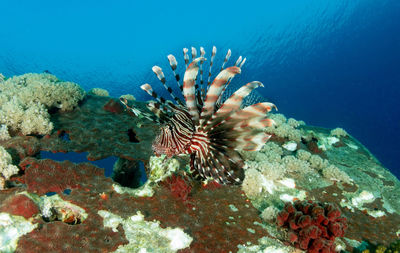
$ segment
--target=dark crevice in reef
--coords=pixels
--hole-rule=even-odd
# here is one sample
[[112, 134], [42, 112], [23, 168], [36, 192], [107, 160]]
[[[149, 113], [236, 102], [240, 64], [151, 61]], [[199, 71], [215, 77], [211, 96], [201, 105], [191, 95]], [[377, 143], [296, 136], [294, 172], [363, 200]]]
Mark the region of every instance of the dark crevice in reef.
[[136, 134], [134, 130], [131, 128], [132, 129], [128, 129], [128, 132], [129, 142], [138, 143], [141, 141], [138, 139]]
[[121, 158], [119, 158], [115, 164], [113, 173], [112, 178], [113, 180], [123, 186], [133, 188], [137, 188], [141, 186], [147, 179], [145, 171], [143, 162], [135, 160], [134, 161]]
[[60, 107], [54, 106], [49, 108], [48, 111], [48, 112], [50, 115], [55, 114], [59, 112], [61, 107], [61, 101], [57, 101], [57, 103], [59, 106]]
[[63, 130], [59, 133], [58, 137], [63, 140], [67, 142], [70, 142], [71, 141], [69, 137], [69, 135], [70, 134], [66, 133], [67, 132]]

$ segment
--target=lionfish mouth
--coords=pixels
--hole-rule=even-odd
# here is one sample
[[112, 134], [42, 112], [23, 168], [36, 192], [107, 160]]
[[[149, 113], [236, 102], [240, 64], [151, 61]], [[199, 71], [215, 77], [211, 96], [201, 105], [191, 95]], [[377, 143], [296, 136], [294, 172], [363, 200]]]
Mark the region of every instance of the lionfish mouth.
[[[231, 50], [228, 50], [220, 71], [211, 83], [212, 69], [216, 52], [216, 46], [212, 50], [207, 81], [203, 80], [203, 64], [206, 60], [204, 48], [200, 47], [200, 57], [197, 57], [197, 50], [191, 47], [191, 61], [189, 65], [188, 49], [184, 47], [183, 52], [186, 69], [182, 85], [179, 75], [176, 71], [178, 63], [173, 55], [168, 55], [168, 60], [178, 86], [184, 98], [184, 102], [176, 95], [168, 84], [161, 68], [157, 66], [151, 68], [175, 102], [168, 101], [156, 93], [149, 84], [145, 84], [140, 87], [157, 101], [149, 102], [147, 106], [154, 115], [143, 113], [145, 117], [161, 125], [160, 132], [154, 141], [152, 146], [155, 153], [159, 155], [164, 154], [169, 157], [181, 154], [190, 154], [190, 164], [191, 172], [204, 179], [212, 179], [221, 184], [240, 184], [244, 177], [243, 167], [244, 163], [238, 151], [240, 150], [253, 151], [259, 150], [268, 140], [271, 136], [264, 132], [264, 128], [275, 123], [266, 116], [272, 108], [276, 108], [274, 104], [266, 102], [254, 104], [242, 108], [244, 98], [249, 95], [252, 90], [263, 85], [257, 81], [250, 82], [238, 89], [226, 100], [222, 102], [222, 96], [235, 75], [241, 73], [241, 68], [247, 59], [239, 57], [234, 66], [224, 68], [231, 55]], [[135, 109], [129, 107], [122, 101], [131, 110]]]

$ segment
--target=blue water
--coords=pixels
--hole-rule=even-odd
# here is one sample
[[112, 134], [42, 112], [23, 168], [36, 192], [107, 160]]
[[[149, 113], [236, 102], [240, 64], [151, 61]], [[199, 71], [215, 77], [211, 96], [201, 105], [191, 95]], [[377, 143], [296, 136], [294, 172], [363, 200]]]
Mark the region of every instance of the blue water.
[[114, 96], [130, 92], [140, 99], [148, 99], [138, 87], [145, 82], [156, 83], [150, 68], [156, 63], [167, 68], [166, 56], [170, 53], [180, 56], [183, 47], [204, 46], [209, 53], [212, 45], [218, 46], [220, 58], [228, 48], [232, 49], [235, 59], [240, 54], [249, 58], [238, 81], [242, 84], [247, 81], [258, 80], [267, 85], [258, 91], [277, 105], [282, 113], [305, 121], [309, 124], [327, 127], [342, 127], [359, 140], [387, 167], [400, 177], [400, 112], [398, 99], [400, 95], [400, 1], [394, 0], [346, 0], [314, 1], [310, 0], [252, 1], [132, 1], [125, 0], [115, 1], [22, 1], [2, 0], [1, 4], [0, 27], [0, 72], [7, 76], [32, 72], [50, 71], [61, 79], [75, 81], [87, 89], [94, 87], [106, 88]]

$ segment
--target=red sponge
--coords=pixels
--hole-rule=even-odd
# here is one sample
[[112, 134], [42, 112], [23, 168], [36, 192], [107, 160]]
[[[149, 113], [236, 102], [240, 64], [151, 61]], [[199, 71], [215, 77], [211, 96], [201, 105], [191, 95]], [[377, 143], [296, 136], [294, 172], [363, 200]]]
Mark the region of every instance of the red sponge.
[[290, 203], [286, 203], [284, 209], [280, 211], [277, 217], [277, 226], [289, 229], [288, 237], [291, 243], [295, 245], [298, 248], [305, 250], [310, 253], [317, 253], [321, 252], [334, 253], [335, 249], [334, 241], [336, 237], [343, 237], [347, 226], [346, 218], [340, 217], [341, 213], [339, 209], [334, 204], [324, 204], [311, 201], [296, 201], [294, 204]]

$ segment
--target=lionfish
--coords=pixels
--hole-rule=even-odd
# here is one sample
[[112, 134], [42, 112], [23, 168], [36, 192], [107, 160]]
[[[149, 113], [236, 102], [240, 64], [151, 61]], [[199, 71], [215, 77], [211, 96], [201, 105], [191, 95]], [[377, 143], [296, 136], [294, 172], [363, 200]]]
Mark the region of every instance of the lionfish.
[[[147, 107], [154, 115], [147, 113], [140, 113], [161, 126], [160, 131], [152, 145], [153, 150], [156, 155], [164, 154], [170, 157], [175, 155], [186, 154], [190, 155], [190, 170], [195, 176], [216, 181], [221, 184], [240, 184], [244, 177], [244, 162], [238, 150], [255, 151], [260, 149], [268, 140], [272, 136], [262, 131], [266, 127], [275, 123], [267, 117], [267, 113], [277, 106], [268, 102], [259, 103], [244, 107], [243, 100], [254, 89], [264, 85], [257, 81], [250, 82], [240, 88], [224, 101], [222, 101], [222, 96], [234, 76], [241, 73], [241, 69], [246, 60], [240, 56], [233, 66], [224, 68], [231, 55], [231, 49], [227, 52], [221, 68], [215, 79], [211, 82], [212, 69], [216, 53], [215, 45], [212, 49], [211, 60], [209, 66], [207, 84], [203, 78], [203, 64], [206, 60], [204, 47], [200, 47], [200, 56], [197, 58], [197, 50], [192, 47], [191, 52], [192, 60], [189, 65], [188, 49], [184, 47], [183, 52], [186, 70], [184, 74], [183, 85], [180, 81], [180, 75], [176, 72], [178, 63], [175, 57], [171, 54], [167, 56], [171, 68], [178, 86], [184, 98], [185, 103], [175, 95], [172, 89], [167, 83], [162, 69], [158, 66], [154, 66], [152, 70], [175, 102], [170, 101], [158, 95], [148, 83], [144, 84], [140, 87], [157, 101], [148, 102]], [[129, 107], [126, 100], [122, 98], [121, 102], [137, 116], [137, 109]], [[200, 70], [200, 81], [197, 79]]]

